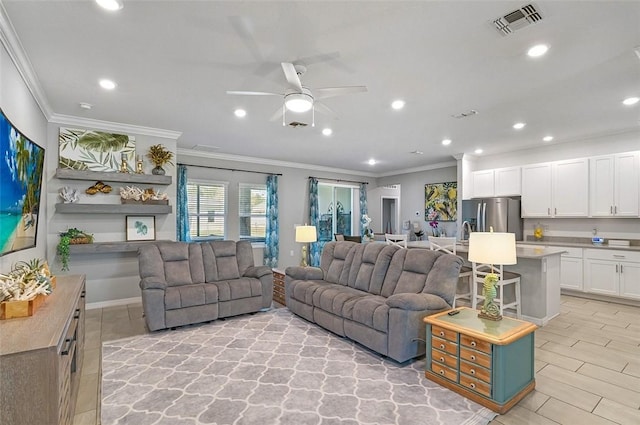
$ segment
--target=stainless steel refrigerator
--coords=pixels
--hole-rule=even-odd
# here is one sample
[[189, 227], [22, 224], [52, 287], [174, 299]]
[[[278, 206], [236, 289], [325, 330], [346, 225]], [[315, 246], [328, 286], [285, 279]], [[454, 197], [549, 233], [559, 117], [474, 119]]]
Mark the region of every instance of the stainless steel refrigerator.
[[492, 226], [494, 231], [499, 232], [515, 233], [517, 240], [523, 240], [523, 221], [521, 217], [520, 202], [519, 198], [496, 197], [498, 198], [489, 198], [465, 200], [462, 201], [462, 215], [463, 221], [469, 222], [473, 231], [489, 232]]

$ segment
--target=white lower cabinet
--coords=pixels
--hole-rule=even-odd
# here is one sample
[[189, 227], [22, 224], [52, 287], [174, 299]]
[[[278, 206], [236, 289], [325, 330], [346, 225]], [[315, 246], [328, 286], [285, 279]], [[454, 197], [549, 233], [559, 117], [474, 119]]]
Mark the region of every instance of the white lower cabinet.
[[640, 252], [596, 249], [584, 249], [584, 291], [604, 295], [619, 296], [627, 298], [640, 299]]
[[583, 289], [583, 248], [565, 247], [559, 247], [567, 251], [561, 255], [561, 279], [560, 284], [561, 288], [582, 291]]

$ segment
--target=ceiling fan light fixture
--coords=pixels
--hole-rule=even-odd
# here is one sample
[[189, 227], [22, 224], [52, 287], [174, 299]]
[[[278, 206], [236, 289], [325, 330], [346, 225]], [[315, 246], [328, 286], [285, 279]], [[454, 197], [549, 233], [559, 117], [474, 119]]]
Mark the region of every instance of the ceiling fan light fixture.
[[95, 0], [98, 5], [103, 8], [110, 11], [116, 11], [122, 9], [124, 5], [123, 4], [122, 0]]
[[313, 98], [311, 95], [304, 93], [292, 93], [285, 96], [285, 105], [288, 111], [301, 113], [309, 111], [313, 106]]

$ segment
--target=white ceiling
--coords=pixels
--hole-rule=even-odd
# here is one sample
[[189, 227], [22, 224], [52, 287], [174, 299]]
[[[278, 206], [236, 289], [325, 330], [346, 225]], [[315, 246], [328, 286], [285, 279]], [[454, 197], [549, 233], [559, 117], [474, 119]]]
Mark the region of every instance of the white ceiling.
[[[378, 175], [452, 161], [455, 154], [471, 153], [480, 146], [487, 155], [542, 145], [542, 137], [551, 133], [556, 144], [609, 134], [637, 131], [640, 127], [640, 103], [628, 108], [620, 102], [628, 96], [640, 96], [640, 59], [633, 50], [640, 45], [640, 1], [534, 1], [544, 20], [503, 37], [490, 22], [527, 3], [518, 1], [388, 1], [384, 2], [290, 1], [124, 1], [124, 8], [116, 13], [102, 10], [92, 1], [1, 1], [27, 56], [53, 113], [183, 132], [177, 147], [190, 149], [195, 145], [218, 147], [215, 152], [340, 168]], [[231, 96], [226, 90], [284, 91], [286, 84], [281, 67], [282, 62], [304, 62], [309, 68], [301, 81], [312, 89], [329, 86], [367, 85], [369, 92], [327, 99], [323, 102], [337, 113], [338, 119], [315, 113], [315, 127], [293, 128], [270, 119], [283, 103], [275, 96]], [[548, 55], [537, 59], [527, 58], [526, 49], [540, 42], [550, 44]], [[110, 93], [98, 87], [97, 80], [106, 77], [116, 80], [118, 87]], [[399, 97], [407, 102], [403, 111], [391, 110], [390, 102]], [[478, 115], [456, 120], [452, 115], [475, 109]], [[237, 119], [232, 112], [240, 106], [248, 111], [245, 119]], [[312, 117], [287, 115], [287, 119], [310, 123]], [[511, 128], [517, 120], [528, 123], [520, 132]], [[330, 138], [320, 134], [325, 126], [334, 129]], [[80, 101], [94, 105], [89, 111], [79, 108]], [[443, 137], [454, 140], [448, 148], [441, 145]], [[366, 163], [371, 157], [379, 161], [374, 167]], [[424, 151], [423, 156], [409, 153], [416, 150]]]

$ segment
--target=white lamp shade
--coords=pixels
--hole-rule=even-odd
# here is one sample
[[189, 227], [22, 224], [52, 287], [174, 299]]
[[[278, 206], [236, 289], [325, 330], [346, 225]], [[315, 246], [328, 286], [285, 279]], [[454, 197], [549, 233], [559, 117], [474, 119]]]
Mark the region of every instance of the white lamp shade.
[[317, 241], [317, 235], [315, 226], [310, 226], [304, 225], [306, 226], [297, 226], [296, 228], [295, 241], [301, 243], [308, 243]]
[[515, 233], [484, 232], [471, 232], [469, 239], [468, 261], [472, 262], [486, 264], [511, 265], [517, 263], [515, 237]]

